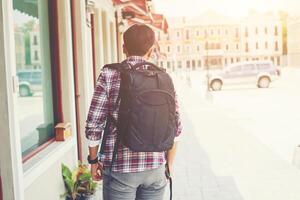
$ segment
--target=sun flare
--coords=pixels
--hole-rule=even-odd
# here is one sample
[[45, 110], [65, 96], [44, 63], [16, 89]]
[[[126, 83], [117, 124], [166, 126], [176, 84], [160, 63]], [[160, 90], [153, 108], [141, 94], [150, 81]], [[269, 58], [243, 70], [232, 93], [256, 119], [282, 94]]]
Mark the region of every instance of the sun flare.
[[230, 17], [239, 18], [246, 16], [250, 12], [248, 11], [254, 10], [260, 12], [266, 12], [273, 11], [275, 12], [281, 10], [289, 11], [291, 13], [299, 13], [300, 7], [300, 3], [296, 0], [211, 0], [207, 1], [201, 0], [153, 0], [156, 7], [155, 7], [158, 12], [163, 13], [167, 16], [172, 17], [176, 17], [180, 16], [191, 17], [199, 15], [206, 10], [210, 10], [215, 11]]

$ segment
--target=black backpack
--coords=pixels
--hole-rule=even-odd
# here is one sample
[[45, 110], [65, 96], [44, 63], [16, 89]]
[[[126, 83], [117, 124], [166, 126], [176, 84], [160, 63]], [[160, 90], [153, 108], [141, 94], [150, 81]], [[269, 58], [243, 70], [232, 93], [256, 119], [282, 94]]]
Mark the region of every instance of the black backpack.
[[113, 155], [109, 171], [112, 171], [112, 166], [115, 161], [118, 148], [120, 143], [133, 151], [140, 152], [162, 152], [171, 149], [174, 143], [175, 131], [176, 131], [175, 112], [175, 91], [173, 82], [170, 76], [164, 69], [160, 68], [153, 64], [148, 62], [144, 62], [131, 66], [126, 63], [119, 63], [106, 65], [103, 67], [111, 69], [118, 70], [121, 76], [121, 80], [119, 94], [116, 104], [120, 103], [117, 122], [112, 116], [108, 116], [101, 147], [100, 154], [103, 154], [105, 141], [107, 136], [110, 123], [114, 123], [117, 128], [117, 139], [114, 148]]
[[116, 123], [119, 141], [131, 150], [138, 152], [160, 152], [169, 150], [173, 146], [176, 128], [175, 119], [175, 92], [172, 80], [168, 73], [163, 69], [158, 67], [151, 63], [146, 62], [144, 63], [139, 63], [133, 66], [129, 67], [127, 63], [106, 65], [107, 68], [118, 70], [121, 75], [121, 81], [118, 100], [120, 100], [119, 115]]

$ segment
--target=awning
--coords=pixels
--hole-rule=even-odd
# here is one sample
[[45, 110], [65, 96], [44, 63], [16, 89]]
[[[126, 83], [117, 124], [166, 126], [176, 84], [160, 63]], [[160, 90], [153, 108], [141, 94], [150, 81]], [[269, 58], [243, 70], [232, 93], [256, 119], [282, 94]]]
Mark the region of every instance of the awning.
[[130, 8], [130, 7], [134, 9], [137, 13], [138, 12], [144, 13], [149, 11], [149, 9], [147, 5], [146, 0], [113, 0], [114, 5], [122, 5], [124, 9], [125, 8]]
[[134, 12], [135, 16], [134, 18], [128, 19], [128, 23], [131, 24], [141, 23], [142, 24], [146, 24], [152, 27], [152, 28], [161, 30], [167, 33], [168, 29], [168, 25], [166, 20], [164, 16], [160, 14], [156, 14], [152, 12], [147, 3], [147, 0], [113, 0], [113, 2], [115, 6], [119, 6], [122, 10], [122, 12]]
[[37, 0], [13, 0], [13, 8], [20, 11], [20, 12], [25, 13], [33, 17], [38, 18], [38, 4]]

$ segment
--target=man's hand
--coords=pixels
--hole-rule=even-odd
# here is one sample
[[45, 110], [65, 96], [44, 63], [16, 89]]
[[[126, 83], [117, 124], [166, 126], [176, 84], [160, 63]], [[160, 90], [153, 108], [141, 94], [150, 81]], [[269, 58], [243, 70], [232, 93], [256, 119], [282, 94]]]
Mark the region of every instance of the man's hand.
[[98, 181], [102, 180], [103, 166], [104, 165], [100, 162], [99, 162], [95, 164], [91, 164], [91, 170], [92, 178], [94, 181]]
[[[102, 163], [98, 161], [98, 163], [92, 164], [91, 165], [91, 172], [92, 178], [94, 181], [98, 181], [102, 180], [103, 163], [102, 165]], [[89, 157], [91, 160], [95, 160], [98, 156], [98, 151], [99, 145], [98, 145], [94, 147], [89, 147]]]
[[170, 176], [172, 174], [173, 170], [173, 164], [174, 158], [176, 153], [177, 145], [178, 142], [174, 142], [174, 144], [172, 148], [167, 152], [167, 160], [169, 168], [169, 170]]

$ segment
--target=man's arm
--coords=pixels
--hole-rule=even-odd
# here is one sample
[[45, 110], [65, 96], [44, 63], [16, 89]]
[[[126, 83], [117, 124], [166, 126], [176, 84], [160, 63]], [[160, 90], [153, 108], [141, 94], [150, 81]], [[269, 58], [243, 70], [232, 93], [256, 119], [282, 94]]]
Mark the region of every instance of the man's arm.
[[[97, 81], [96, 87], [93, 95], [86, 123], [86, 129], [85, 133], [89, 143], [89, 157], [91, 161], [97, 159], [99, 147], [99, 145], [105, 125], [108, 111], [108, 98], [105, 77], [105, 69], [103, 69]], [[92, 176], [94, 180], [101, 180], [101, 173], [102, 167], [101, 163], [91, 164], [91, 170]]]
[[177, 101], [177, 96], [175, 93], [175, 114], [176, 128], [175, 139], [173, 147], [169, 150], [168, 149], [167, 156], [167, 160], [169, 167], [170, 173], [172, 173], [173, 168], [173, 164], [176, 153], [178, 143], [179, 139], [180, 134], [181, 136], [182, 129], [182, 125], [180, 117], [179, 108], [178, 99]]

